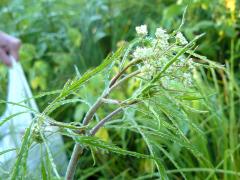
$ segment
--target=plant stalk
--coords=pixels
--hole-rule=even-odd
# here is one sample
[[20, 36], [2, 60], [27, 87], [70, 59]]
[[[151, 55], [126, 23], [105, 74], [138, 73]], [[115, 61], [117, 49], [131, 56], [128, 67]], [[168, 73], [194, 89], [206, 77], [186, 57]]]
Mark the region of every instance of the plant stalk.
[[[106, 98], [110, 93], [111, 91], [122, 83], [126, 80], [140, 73], [142, 71], [138, 70], [134, 72], [125, 77], [119, 81], [117, 83], [117, 79], [122, 75], [118, 76], [115, 77], [117, 77], [112, 84], [112, 85], [108, 90], [103, 92], [102, 96], [100, 97], [99, 98], [91, 108], [86, 115], [83, 121], [83, 126], [86, 126], [92, 119], [94, 115], [100, 106], [104, 103], [102, 100], [102, 98]], [[83, 148], [80, 144], [76, 143], [69, 163], [68, 166], [65, 178], [67, 180], [72, 180], [74, 176], [78, 161], [80, 158], [80, 156], [83, 152]], [[122, 111], [122, 106], [111, 113], [107, 116], [94, 127], [90, 133], [94, 135], [99, 129], [99, 128], [103, 126], [105, 122], [106, 122], [116, 114]]]
[[91, 135], [95, 135], [100, 128], [108, 121], [115, 115], [121, 112], [123, 109], [124, 108], [120, 107], [118, 108], [103, 119], [93, 128], [90, 132]]
[[65, 180], [72, 180], [74, 176], [78, 161], [79, 161], [80, 157], [83, 152], [83, 148], [79, 145], [81, 144], [76, 143], [74, 147], [72, 155], [69, 163], [67, 169], [66, 173]]

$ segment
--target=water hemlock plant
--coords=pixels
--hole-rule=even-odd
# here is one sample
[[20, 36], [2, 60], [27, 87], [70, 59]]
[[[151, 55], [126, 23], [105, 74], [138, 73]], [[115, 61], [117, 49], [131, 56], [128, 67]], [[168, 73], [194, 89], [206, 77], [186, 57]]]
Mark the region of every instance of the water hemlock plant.
[[[21, 149], [28, 149], [36, 136], [41, 138], [36, 141], [41, 143], [52, 137], [45, 137], [44, 133], [47, 126], [55, 126], [59, 128], [59, 133], [72, 139], [75, 144], [64, 179], [70, 180], [74, 178], [79, 159], [83, 156], [83, 152], [90, 150], [96, 152], [100, 149], [122, 155], [127, 155], [139, 158], [149, 159], [153, 165], [153, 175], [163, 179], [168, 179], [166, 169], [165, 171], [162, 155], [168, 156], [166, 151], [171, 150], [173, 146], [179, 148], [187, 148], [190, 152], [195, 153], [197, 157], [201, 162], [206, 163], [204, 156], [191, 143], [186, 135], [191, 131], [201, 134], [201, 130], [188, 118], [186, 110], [204, 112], [200, 110], [195, 110], [190, 101], [201, 99], [201, 95], [198, 91], [194, 78], [194, 74], [196, 74], [199, 67], [216, 68], [223, 68], [217, 64], [212, 62], [206, 58], [195, 53], [197, 45], [197, 40], [204, 35], [199, 35], [189, 42], [180, 31], [181, 28], [171, 33], [162, 28], [157, 28], [152, 36], [148, 31], [146, 24], [136, 27], [137, 38], [129, 43], [126, 43], [114, 53], [110, 54], [99, 66], [86, 72], [82, 75], [79, 74], [74, 78], [66, 82], [65, 86], [61, 90], [39, 95], [39, 97], [51, 94], [57, 94], [54, 100], [48, 104], [41, 114], [36, 114], [33, 125], [29, 127], [25, 134]], [[118, 146], [95, 137], [95, 135], [102, 127], [109, 126], [115, 128], [125, 128], [141, 135], [148, 153], [129, 151]], [[82, 122], [75, 122], [67, 123], [59, 122], [51, 118], [51, 113], [57, 109], [69, 103], [84, 103], [89, 107], [84, 117]], [[97, 88], [103, 87], [100, 95], [96, 99], [94, 103], [87, 102], [81, 94], [81, 89], [86, 88], [91, 80], [100, 74], [103, 79], [96, 84]], [[26, 154], [19, 154], [16, 166], [11, 174], [12, 180], [16, 177], [26, 177], [26, 171], [20, 166], [26, 162]], [[43, 170], [45, 176], [57, 178], [56, 173], [57, 169], [52, 160], [50, 170], [56, 174], [54, 176]], [[104, 109], [107, 105], [111, 107], [99, 117], [97, 114], [100, 109]], [[118, 99], [116, 94], [126, 91], [124, 96]], [[170, 158], [175, 167], [179, 166]], [[127, 91], [128, 87], [134, 85], [130, 91]], [[185, 178], [184, 174], [180, 172], [181, 176]], [[113, 120], [117, 118], [116, 122]]]
[[[119, 113], [132, 106], [137, 106], [154, 97], [162, 89], [174, 88], [177, 81], [180, 81], [183, 87], [187, 87], [192, 86], [192, 77], [191, 72], [194, 68], [195, 64], [190, 57], [185, 55], [187, 51], [193, 48], [197, 39], [202, 36], [197, 36], [194, 40], [188, 43], [184, 36], [180, 32], [176, 32], [176, 34], [168, 34], [163, 28], [157, 28], [154, 38], [148, 36], [147, 25], [142, 25], [136, 28], [138, 39], [134, 41], [134, 44], [131, 44], [132, 49], [127, 49], [126, 53], [121, 57], [117, 57], [119, 66], [119, 72], [113, 76], [106, 89], [104, 89], [102, 94], [90, 108], [83, 120], [83, 126], [87, 126], [93, 118], [97, 110], [106, 103], [113, 103], [120, 106], [113, 111], [91, 128], [88, 135], [92, 136], [107, 122], [114, 116]], [[123, 83], [125, 83], [131, 78], [135, 78], [139, 81], [138, 84], [139, 85], [127, 99], [120, 101], [113, 99], [109, 99], [110, 93]], [[73, 179], [74, 173], [79, 159], [83, 151], [83, 148], [81, 144], [81, 140], [77, 141], [73, 151], [66, 175], [66, 179]], [[165, 177], [163, 173], [156, 160], [156, 164], [161, 175]], [[151, 153], [152, 158], [156, 159], [153, 153]], [[127, 71], [131, 68], [130, 72]]]
[[[101, 95], [90, 108], [83, 120], [82, 126], [88, 126], [93, 119], [95, 114], [99, 108], [105, 104], [114, 104], [118, 106], [117, 108], [95, 124], [90, 130], [80, 137], [76, 142], [71, 158], [66, 174], [66, 179], [73, 179], [74, 173], [79, 159], [84, 149], [82, 142], [82, 138], [86, 136], [94, 136], [98, 130], [102, 127], [116, 115], [120, 113], [124, 113], [125, 110], [134, 106], [147, 106], [146, 100], [148, 101], [159, 95], [162, 90], [167, 91], [174, 91], [187, 93], [188, 90], [194, 88], [192, 71], [200, 64], [194, 62], [191, 56], [195, 47], [196, 42], [202, 35], [197, 36], [196, 38], [189, 42], [186, 39], [181, 32], [174, 32], [170, 35], [163, 28], [156, 28], [155, 37], [148, 36], [147, 25], [142, 25], [136, 28], [138, 38], [128, 45], [119, 50], [108, 59], [112, 59], [109, 64], [113, 64], [118, 67], [118, 72], [112, 76], [111, 80], [107, 84]], [[135, 79], [138, 85], [128, 98], [120, 101], [116, 99], [110, 99], [111, 92], [115, 90], [124, 83], [128, 83], [130, 79]], [[149, 158], [153, 158], [162, 178], [166, 177], [163, 168], [159, 163], [159, 158], [155, 156], [153, 152], [149, 146], [150, 155]], [[183, 137], [184, 137], [184, 133], [179, 130]], [[96, 139], [89, 139], [89, 141], [93, 141]]]

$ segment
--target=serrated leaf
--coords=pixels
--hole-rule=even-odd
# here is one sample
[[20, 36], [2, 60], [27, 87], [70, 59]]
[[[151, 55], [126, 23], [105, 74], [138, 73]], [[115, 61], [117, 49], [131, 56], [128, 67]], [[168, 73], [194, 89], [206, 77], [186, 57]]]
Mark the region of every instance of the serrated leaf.
[[198, 58], [203, 61], [208, 63], [210, 65], [205, 65], [205, 66], [214, 68], [223, 69], [224, 69], [224, 65], [222, 65], [218, 63], [214, 62], [210, 60], [205, 56], [200, 55], [191, 50], [189, 50], [185, 52], [187, 53], [197, 58]]
[[142, 158], [155, 159], [151, 156], [147, 155], [131, 151], [126, 150], [119, 147], [113, 144], [108, 143], [99, 139], [100, 138], [89, 136], [82, 136], [75, 139], [79, 142], [79, 143], [84, 145], [87, 146], [99, 148], [105, 150], [122, 155], [126, 155], [133, 156], [138, 158]]
[[70, 94], [71, 92], [76, 90], [98, 73], [100, 72], [108, 66], [108, 65], [119, 57], [121, 53], [122, 49], [119, 49], [117, 52], [112, 55], [110, 55], [97, 67], [92, 70], [88, 71], [81, 76], [81, 78], [76, 78], [75, 80], [71, 81], [72, 82], [64, 87], [66, 88], [63, 88], [62, 92], [58, 98], [59, 99], [64, 98]]
[[47, 141], [42, 133], [40, 133], [44, 143], [44, 145], [46, 149], [47, 157], [50, 162], [51, 168], [56, 176], [57, 179], [60, 179], [60, 176], [57, 169], [56, 164], [55, 165], [54, 159], [51, 152], [49, 145], [48, 146]]

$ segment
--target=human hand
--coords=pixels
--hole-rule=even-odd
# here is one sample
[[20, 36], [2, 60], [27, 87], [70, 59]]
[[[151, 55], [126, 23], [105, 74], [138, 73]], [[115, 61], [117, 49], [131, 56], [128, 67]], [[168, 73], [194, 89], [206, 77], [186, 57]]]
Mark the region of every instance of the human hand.
[[1, 32], [0, 33], [0, 58], [3, 62], [5, 64], [9, 66], [11, 66], [11, 61], [10, 56], [11, 56], [16, 60], [18, 60], [18, 57], [19, 49], [21, 45], [21, 41], [18, 39], [5, 33]]

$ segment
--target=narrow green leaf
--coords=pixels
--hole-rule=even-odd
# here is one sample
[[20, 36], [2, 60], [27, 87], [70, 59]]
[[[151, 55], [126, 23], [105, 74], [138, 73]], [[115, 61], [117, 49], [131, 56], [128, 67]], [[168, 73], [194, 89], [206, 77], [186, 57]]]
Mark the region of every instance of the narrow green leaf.
[[9, 152], [14, 151], [17, 149], [15, 148], [10, 148], [12, 149], [8, 149], [0, 152], [0, 156], [4, 154]]
[[186, 53], [187, 53], [197, 58], [198, 58], [204, 62], [206, 62], [210, 65], [208, 67], [216, 68], [221, 69], [225, 69], [224, 66], [220, 64], [210, 60], [205, 56], [200, 55], [191, 50], [187, 50]]
[[55, 162], [54, 164], [54, 159], [51, 152], [49, 147], [47, 143], [47, 141], [42, 133], [40, 132], [42, 138], [46, 149], [48, 159], [49, 159], [51, 167], [53, 171], [57, 178], [58, 179], [60, 179], [60, 175], [59, 175]]
[[73, 91], [77, 90], [80, 86], [86, 82], [98, 73], [100, 72], [108, 66], [108, 65], [119, 57], [121, 52], [121, 48], [120, 50], [113, 54], [114, 55], [109, 55], [101, 64], [92, 70], [88, 71], [81, 76], [81, 77], [76, 79], [72, 81], [71, 80], [69, 85], [67, 84], [60, 95], [57, 99], [65, 98], [65, 97], [69, 95], [71, 91]]
[[47, 175], [47, 174], [44, 163], [42, 160], [41, 166], [42, 180], [48, 180]]
[[12, 114], [9, 116], [5, 118], [0, 121], [0, 126], [1, 126], [8, 121], [17, 116], [21, 114], [28, 113], [30, 112], [28, 111], [22, 111], [24, 112], [20, 112], [13, 114]]
[[75, 139], [82, 144], [87, 146], [99, 148], [105, 150], [119, 154], [123, 155], [127, 155], [132, 156], [139, 158], [143, 158], [154, 159], [152, 156], [146, 155], [139, 153], [126, 150], [119, 147], [113, 144], [111, 144], [101, 140], [98, 138], [90, 136], [82, 136], [78, 138]]
[[32, 123], [26, 130], [24, 135], [23, 138], [21, 147], [19, 152], [17, 156], [17, 159], [15, 163], [11, 172], [10, 179], [13, 180], [17, 179], [18, 174], [21, 167], [20, 163], [21, 163], [22, 158], [24, 154], [24, 153], [28, 151], [27, 148], [28, 150], [28, 143], [30, 136], [30, 132], [32, 125]]

